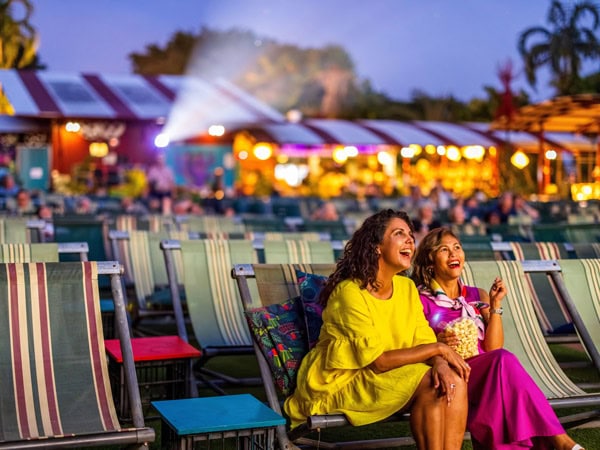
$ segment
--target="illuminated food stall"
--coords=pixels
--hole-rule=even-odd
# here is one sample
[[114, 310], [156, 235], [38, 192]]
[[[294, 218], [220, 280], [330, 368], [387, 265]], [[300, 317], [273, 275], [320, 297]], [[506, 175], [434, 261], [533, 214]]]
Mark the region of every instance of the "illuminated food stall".
[[312, 119], [303, 121], [261, 125], [248, 128], [236, 134], [233, 143], [233, 152], [239, 167], [238, 181], [241, 191], [248, 195], [263, 191], [273, 190], [282, 195], [316, 195], [325, 198], [347, 195], [388, 195], [407, 194], [410, 186], [419, 185], [426, 195], [439, 180], [447, 190], [466, 196], [478, 189], [493, 197], [498, 194], [497, 147], [502, 142], [493, 135], [467, 125], [433, 122], [402, 122], [387, 120], [371, 120], [353, 121]]

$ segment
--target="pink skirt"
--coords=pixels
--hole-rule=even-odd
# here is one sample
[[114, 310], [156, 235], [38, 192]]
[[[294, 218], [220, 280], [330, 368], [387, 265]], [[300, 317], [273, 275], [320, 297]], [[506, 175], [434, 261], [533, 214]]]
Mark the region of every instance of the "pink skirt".
[[467, 426], [471, 434], [474, 450], [493, 449], [499, 450], [520, 449], [551, 449], [546, 439], [539, 438], [564, 434], [565, 432], [554, 411], [543, 394], [515, 356], [507, 350], [499, 349], [470, 358], [468, 362], [472, 369], [468, 385], [469, 409]]

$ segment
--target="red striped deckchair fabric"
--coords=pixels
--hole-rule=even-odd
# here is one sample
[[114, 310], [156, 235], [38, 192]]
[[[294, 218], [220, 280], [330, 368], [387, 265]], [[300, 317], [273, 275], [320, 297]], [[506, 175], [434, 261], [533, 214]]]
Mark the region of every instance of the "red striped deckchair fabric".
[[0, 264], [0, 386], [0, 442], [118, 431], [120, 427], [113, 403], [105, 357], [98, 289], [98, 275], [96, 262], [70, 262], [66, 263], [28, 263]]

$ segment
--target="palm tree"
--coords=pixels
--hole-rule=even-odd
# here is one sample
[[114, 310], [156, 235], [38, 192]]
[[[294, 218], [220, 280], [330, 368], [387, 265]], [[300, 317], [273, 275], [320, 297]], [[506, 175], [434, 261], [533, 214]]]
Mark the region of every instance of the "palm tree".
[[[519, 37], [518, 48], [525, 64], [525, 71], [529, 84], [535, 88], [536, 81], [536, 72], [540, 67], [549, 66], [553, 76], [552, 84], [557, 88], [557, 92], [562, 95], [574, 93], [579, 77], [582, 63], [584, 59], [594, 59], [600, 57], [600, 44], [594, 32], [600, 24], [600, 13], [596, 4], [590, 1], [582, 1], [571, 6], [567, 7], [557, 0], [553, 0], [549, 10], [547, 20], [550, 25], [550, 29], [538, 26], [527, 29]], [[587, 26], [579, 25], [588, 16], [591, 20], [591, 25]]]
[[[38, 41], [36, 32], [29, 22], [30, 16], [33, 10], [30, 0], [0, 0], [0, 68], [35, 68], [39, 67], [37, 56]], [[20, 13], [20, 17], [16, 16]]]

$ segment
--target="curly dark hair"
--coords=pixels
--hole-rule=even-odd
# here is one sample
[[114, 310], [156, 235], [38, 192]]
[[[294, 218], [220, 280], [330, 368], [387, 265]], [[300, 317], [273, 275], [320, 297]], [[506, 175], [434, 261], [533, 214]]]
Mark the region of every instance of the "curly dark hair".
[[423, 285], [431, 290], [431, 283], [433, 279], [433, 267], [435, 254], [440, 247], [442, 239], [446, 236], [451, 236], [455, 238], [460, 242], [458, 237], [449, 227], [440, 227], [432, 230], [425, 236], [421, 240], [418, 244], [413, 262], [413, 268], [411, 277], [417, 286]]
[[319, 302], [322, 306], [326, 306], [329, 296], [337, 285], [343, 280], [352, 279], [360, 281], [360, 287], [365, 288], [370, 284], [375, 284], [378, 270], [378, 261], [377, 246], [382, 243], [385, 232], [391, 220], [395, 218], [401, 219], [407, 223], [412, 234], [415, 230], [407, 212], [390, 209], [386, 209], [378, 212], [365, 219], [361, 226], [356, 230], [344, 248], [343, 254], [337, 263], [334, 271], [328, 278], [320, 294]]

